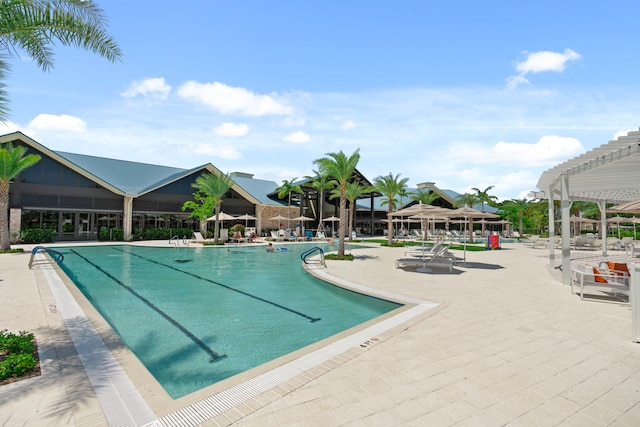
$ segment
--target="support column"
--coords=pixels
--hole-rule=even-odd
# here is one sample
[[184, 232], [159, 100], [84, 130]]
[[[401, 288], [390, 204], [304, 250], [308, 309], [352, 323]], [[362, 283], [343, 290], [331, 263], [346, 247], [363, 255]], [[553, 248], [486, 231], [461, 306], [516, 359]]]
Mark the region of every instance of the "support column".
[[548, 212], [549, 244], [549, 255], [550, 267], [553, 268], [555, 267], [555, 247], [554, 243], [555, 237], [555, 222], [554, 213], [555, 215], [554, 206], [554, 196], [553, 189], [549, 187], [548, 206]]
[[571, 267], [570, 244], [570, 208], [571, 202], [569, 198], [569, 178], [566, 173], [562, 173], [561, 178], [561, 232], [563, 237], [562, 242], [562, 276], [564, 285], [571, 285]]
[[21, 216], [22, 212], [21, 208], [11, 208], [9, 216], [9, 243], [15, 243], [19, 241], [21, 236]]
[[129, 241], [132, 240], [132, 214], [133, 196], [125, 195], [123, 201], [123, 236], [125, 241]]
[[605, 256], [607, 255], [607, 230], [606, 207], [606, 202], [602, 201], [597, 203], [600, 209], [601, 219], [601, 223], [600, 228], [602, 235], [602, 255]]

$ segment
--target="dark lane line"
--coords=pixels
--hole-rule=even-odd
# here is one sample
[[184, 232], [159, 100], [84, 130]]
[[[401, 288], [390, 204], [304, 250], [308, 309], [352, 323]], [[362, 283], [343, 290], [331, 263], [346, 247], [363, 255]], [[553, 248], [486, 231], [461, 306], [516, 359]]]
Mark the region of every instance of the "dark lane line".
[[216, 362], [227, 357], [226, 355], [220, 355], [214, 351], [201, 340], [182, 325], [143, 296], [138, 293], [133, 289], [125, 284], [102, 268], [71, 248], [71, 252], [72, 252], [100, 271], [119, 285], [124, 288], [147, 305], [148, 306], [159, 314], [177, 328], [210, 356], [210, 362]]
[[124, 252], [142, 259], [188, 275], [224, 288], [244, 295], [249, 297], [266, 303], [308, 319], [312, 322], [315, 322], [321, 320], [321, 318], [315, 318], [300, 312], [263, 298], [243, 291], [201, 276], [175, 267], [131, 252], [127, 252], [119, 248], [112, 247], [116, 250]]

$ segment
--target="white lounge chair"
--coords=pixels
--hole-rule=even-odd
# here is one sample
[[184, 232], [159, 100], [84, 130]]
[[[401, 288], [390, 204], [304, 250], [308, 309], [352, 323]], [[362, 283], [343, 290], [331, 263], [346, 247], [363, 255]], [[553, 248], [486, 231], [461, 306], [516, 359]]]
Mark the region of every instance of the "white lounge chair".
[[203, 243], [207, 241], [203, 236], [201, 232], [196, 232], [194, 231], [193, 233], [195, 242], [198, 243]]

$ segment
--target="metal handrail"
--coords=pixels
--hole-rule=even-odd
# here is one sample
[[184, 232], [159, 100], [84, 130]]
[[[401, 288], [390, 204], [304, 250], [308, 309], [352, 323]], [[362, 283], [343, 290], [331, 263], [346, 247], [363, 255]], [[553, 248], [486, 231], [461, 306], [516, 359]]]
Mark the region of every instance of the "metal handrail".
[[31, 254], [30, 260], [28, 265], [30, 270], [32, 266], [34, 258], [37, 252], [42, 250], [50, 254], [54, 260], [58, 263], [62, 262], [64, 259], [64, 255], [61, 253], [55, 250], [42, 246], [37, 246], [32, 249]]
[[322, 248], [316, 246], [305, 251], [300, 255], [301, 260], [306, 264], [308, 265], [309, 263], [306, 258], [316, 253], [317, 251], [320, 255], [320, 262], [325, 268], [326, 266], [324, 252]]

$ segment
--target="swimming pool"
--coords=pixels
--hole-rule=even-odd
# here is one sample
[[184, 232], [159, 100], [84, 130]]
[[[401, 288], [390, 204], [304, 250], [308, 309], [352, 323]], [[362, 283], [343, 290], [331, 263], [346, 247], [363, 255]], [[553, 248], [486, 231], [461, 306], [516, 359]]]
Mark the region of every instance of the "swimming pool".
[[57, 248], [64, 256], [61, 267], [171, 397], [178, 398], [302, 348], [398, 308], [400, 304], [360, 294], [323, 282], [303, 271], [299, 255], [311, 245], [290, 245], [288, 251], [266, 253], [264, 247], [252, 246], [226, 248], [170, 248], [119, 245]]

